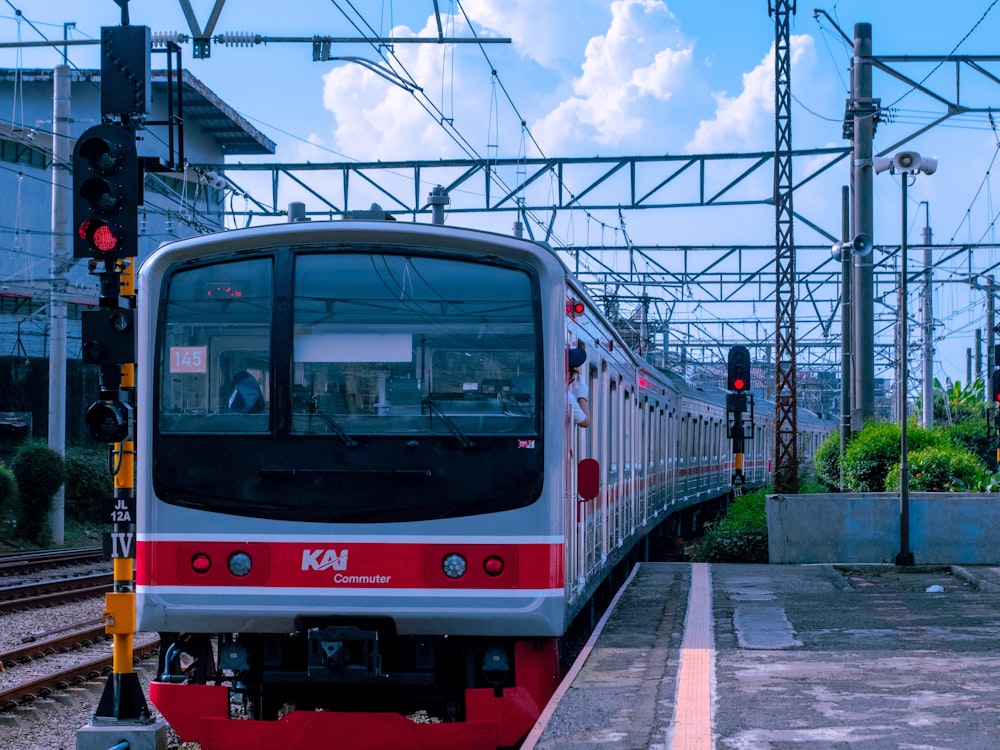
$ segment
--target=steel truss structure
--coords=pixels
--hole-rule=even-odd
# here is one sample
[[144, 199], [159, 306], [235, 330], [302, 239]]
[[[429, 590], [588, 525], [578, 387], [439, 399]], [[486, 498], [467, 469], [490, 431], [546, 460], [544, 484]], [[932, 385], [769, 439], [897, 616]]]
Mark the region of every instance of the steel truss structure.
[[[727, 347], [737, 342], [751, 345], [757, 361], [779, 368], [760, 379], [773, 398], [780, 379], [783, 390], [818, 373], [835, 372], [839, 338], [831, 327], [839, 312], [841, 273], [826, 244], [842, 241], [839, 219], [824, 212], [822, 220], [792, 210], [792, 194], [819, 185], [818, 178], [836, 174], [853, 183], [853, 144], [832, 148], [791, 150], [790, 123], [776, 122], [776, 151], [750, 153], [356, 162], [194, 164], [192, 168], [223, 174], [234, 194], [246, 199], [242, 211], [231, 201], [228, 219], [234, 227], [285, 216], [289, 197], [310, 202], [304, 218], [336, 218], [372, 196], [398, 217], [417, 220], [433, 212], [427, 194], [441, 185], [450, 196], [449, 214], [470, 215], [463, 223], [479, 225], [478, 215], [507, 214], [533, 238], [549, 242], [564, 252], [567, 262], [625, 331], [631, 331], [639, 347], [659, 354], [672, 367], [713, 369], [719, 381]], [[555, 228], [569, 216], [589, 212], [750, 207], [770, 208], [775, 218], [775, 245], [693, 246], [622, 242], [611, 246], [561, 241]], [[901, 82], [944, 108], [931, 124], [915, 129], [878, 153], [889, 153], [957, 114], [989, 113], [990, 105], [969, 106], [966, 90], [977, 75], [988, 86], [1000, 80], [984, 67], [1000, 56], [866, 56], [854, 59], [854, 65], [869, 65]], [[891, 372], [894, 365], [898, 252], [893, 246], [876, 246], [872, 271], [875, 337], [872, 355], [877, 372]], [[947, 279], [935, 278], [935, 283], [971, 284], [994, 270], [974, 268], [972, 251], [988, 245], [932, 246], [933, 268], [952, 262]], [[890, 63], [928, 63], [955, 64], [955, 92], [942, 94], [890, 67]], [[776, 112], [779, 119], [789, 116], [781, 86], [788, 81], [777, 67]], [[849, 100], [842, 136], [852, 140], [856, 117]], [[957, 256], [968, 257], [968, 276], [958, 279], [953, 267]], [[792, 225], [807, 232], [809, 244], [794, 246]], [[768, 6], [783, 14], [794, 8], [787, 0]], [[774, 303], [776, 318], [763, 313], [763, 305]], [[885, 117], [874, 99], [872, 118]], [[776, 18], [776, 42], [783, 32]]]

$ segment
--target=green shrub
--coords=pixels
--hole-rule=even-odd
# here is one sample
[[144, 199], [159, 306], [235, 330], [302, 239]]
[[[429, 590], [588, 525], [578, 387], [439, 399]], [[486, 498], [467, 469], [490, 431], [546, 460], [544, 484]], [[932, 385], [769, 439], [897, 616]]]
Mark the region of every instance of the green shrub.
[[[965, 449], [950, 445], [945, 447], [932, 446], [908, 452], [909, 477], [909, 490], [931, 492], [977, 491], [987, 483], [990, 475], [986, 467], [979, 458]], [[899, 490], [900, 480], [900, 466], [898, 461], [891, 469], [884, 486], [887, 491]]]
[[[877, 492], [884, 491], [887, 476], [894, 465], [898, 464], [900, 456], [901, 431], [898, 423], [869, 422], [856, 434], [847, 447], [843, 460], [844, 477], [846, 490], [854, 492]], [[929, 447], [947, 448], [950, 444], [948, 437], [943, 432], [935, 432], [908, 424], [907, 440], [910, 453]]]
[[826, 489], [835, 491], [840, 488], [840, 442], [841, 436], [838, 430], [829, 435], [819, 446], [813, 456], [813, 462], [818, 480], [824, 485]]
[[67, 519], [82, 523], [94, 523], [100, 520], [100, 499], [112, 496], [114, 490], [109, 465], [109, 449], [105, 447], [71, 447], [67, 449], [66, 465], [65, 508]]
[[715, 562], [767, 563], [769, 559], [765, 501], [765, 490], [759, 490], [734, 499], [725, 516], [717, 522], [706, 525], [705, 533], [693, 551], [692, 558], [697, 561]]
[[994, 435], [988, 427], [986, 420], [982, 415], [972, 416], [941, 428], [955, 446], [963, 448], [977, 456], [988, 467], [993, 468], [996, 462], [996, 449], [994, 441]]
[[51, 510], [53, 497], [66, 478], [64, 459], [58, 452], [49, 448], [44, 441], [32, 440], [23, 444], [16, 452], [12, 467], [17, 486], [17, 492], [19, 500], [16, 516], [19, 535], [37, 544], [43, 544], [48, 541], [49, 534], [48, 517]]
[[13, 473], [2, 463], [0, 463], [0, 518], [6, 516], [13, 508], [15, 500], [16, 485]]

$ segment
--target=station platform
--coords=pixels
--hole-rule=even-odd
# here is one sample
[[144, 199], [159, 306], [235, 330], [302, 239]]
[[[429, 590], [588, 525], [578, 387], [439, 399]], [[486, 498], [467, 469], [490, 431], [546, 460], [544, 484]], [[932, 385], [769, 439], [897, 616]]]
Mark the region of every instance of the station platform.
[[768, 565], [644, 563], [636, 567], [544, 713], [522, 746], [522, 750], [567, 750], [596, 747], [629, 750], [664, 748], [764, 750], [791, 748], [906, 748], [910, 750], [994, 750], [1000, 746], [1000, 568], [982, 566]]

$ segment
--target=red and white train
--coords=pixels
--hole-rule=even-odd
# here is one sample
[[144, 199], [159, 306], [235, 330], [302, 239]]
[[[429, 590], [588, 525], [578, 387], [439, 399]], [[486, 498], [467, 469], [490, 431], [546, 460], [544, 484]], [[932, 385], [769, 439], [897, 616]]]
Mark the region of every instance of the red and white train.
[[[415, 748], [491, 748], [515, 746], [528, 732], [559, 681], [559, 639], [616, 565], [636, 554], [649, 534], [678, 511], [728, 494], [733, 470], [723, 390], [695, 388], [638, 360], [605, 320], [553, 251], [537, 243], [488, 233], [392, 221], [295, 222], [176, 241], [154, 252], [138, 270], [137, 485], [137, 594], [139, 630], [161, 632], [161, 667], [150, 698], [181, 738], [213, 750], [262, 747]], [[572, 424], [567, 411], [567, 352], [578, 344], [586, 349], [592, 423], [585, 429]], [[773, 415], [761, 404], [743, 468], [748, 486], [767, 483], [773, 446]], [[833, 426], [800, 414], [801, 455], [808, 455]], [[429, 706], [442, 723], [416, 723], [407, 713]]]

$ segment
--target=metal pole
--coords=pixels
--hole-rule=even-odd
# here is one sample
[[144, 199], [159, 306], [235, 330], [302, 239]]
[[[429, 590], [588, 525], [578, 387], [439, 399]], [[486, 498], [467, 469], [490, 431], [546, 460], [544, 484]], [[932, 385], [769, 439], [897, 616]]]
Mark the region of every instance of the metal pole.
[[902, 211], [900, 295], [900, 360], [899, 409], [901, 424], [900, 470], [900, 551], [896, 558], [896, 565], [911, 567], [914, 563], [914, 556], [910, 550], [909, 507], [909, 498], [908, 485], [909, 477], [907, 435], [907, 330], [908, 326], [907, 309], [907, 186], [911, 175], [902, 172]]
[[[70, 135], [71, 86], [69, 66], [57, 65], [53, 72], [53, 153], [51, 187], [51, 223], [49, 311], [50, 345], [49, 349], [48, 390], [49, 401], [48, 420], [48, 447], [65, 456], [67, 344], [67, 327], [66, 274], [70, 259], [68, 248], [70, 232], [69, 199], [71, 192], [70, 164], [71, 160]], [[60, 486], [55, 495], [49, 517], [52, 540], [57, 546], [64, 543], [64, 518], [65, 502], [64, 487]]]
[[[984, 397], [987, 401], [991, 399], [989, 377], [983, 378], [982, 347], [982, 330], [977, 328], [974, 332], [974, 362], [975, 378], [982, 378], [985, 380], [984, 392]], [[987, 309], [990, 302], [988, 297], [987, 302]]]
[[929, 222], [929, 202], [923, 201], [925, 208], [925, 226], [923, 232], [924, 290], [922, 312], [923, 334], [923, 391], [922, 395], [923, 427], [932, 428], [934, 423], [934, 398], [933, 375], [934, 344], [933, 305], [932, 299], [933, 263], [931, 246], [932, 242], [932, 233]]
[[[851, 296], [853, 267], [853, 250], [850, 240], [850, 189], [845, 185], [842, 189], [842, 234], [841, 255], [842, 277], [841, 326], [841, 420], [840, 455], [842, 460], [846, 452], [846, 448], [851, 436], [851, 388], [852, 352], [851, 348], [852, 334], [852, 301]], [[845, 489], [843, 460], [841, 462], [840, 490]]]
[[995, 360], [995, 308], [994, 277], [988, 275], [986, 289], [986, 367], [984, 377], [985, 387], [987, 394], [987, 401], [992, 401], [995, 394], [990, 393], [992, 373], [997, 364]]
[[[878, 110], [877, 100], [872, 97], [872, 28], [870, 23], [857, 23], [854, 28], [854, 62], [852, 66], [853, 154], [852, 173], [854, 209], [854, 236], [863, 232], [873, 238], [873, 169], [872, 164], [875, 117]], [[854, 270], [854, 380], [852, 391], [855, 408], [861, 410], [862, 418], [875, 416], [874, 309], [874, 254], [859, 258]]]

